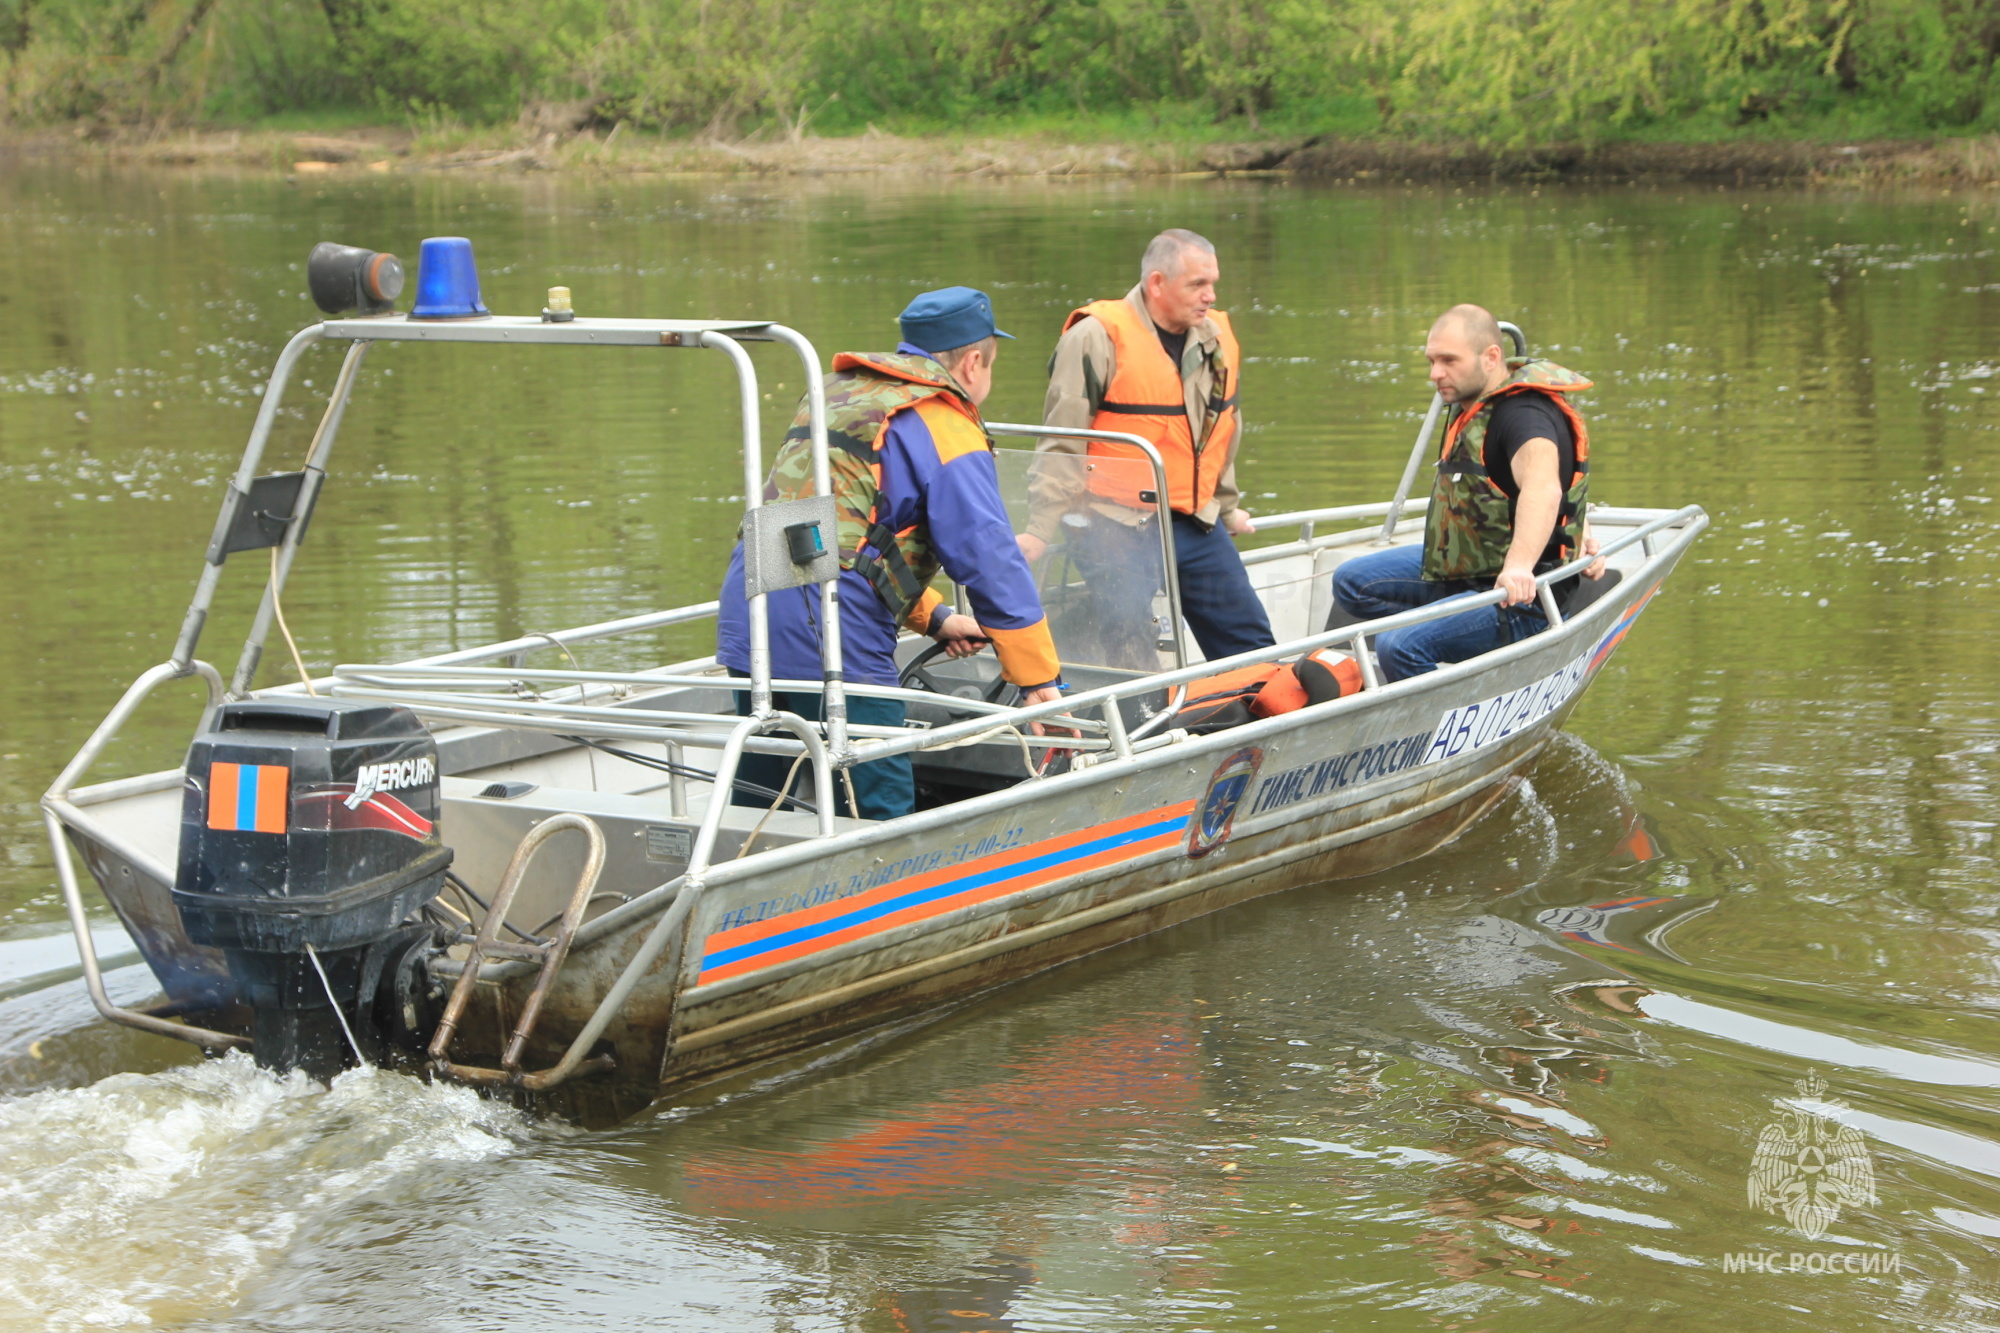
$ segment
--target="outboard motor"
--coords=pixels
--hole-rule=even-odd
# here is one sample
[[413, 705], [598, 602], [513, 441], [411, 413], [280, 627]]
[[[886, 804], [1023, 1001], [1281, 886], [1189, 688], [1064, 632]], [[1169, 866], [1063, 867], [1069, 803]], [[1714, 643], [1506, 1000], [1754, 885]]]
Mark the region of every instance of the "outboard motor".
[[236, 999], [252, 1010], [254, 1053], [260, 1065], [327, 1078], [352, 1061], [337, 1004], [354, 1026], [373, 1005], [384, 967], [431, 933], [414, 915], [440, 891], [452, 854], [439, 835], [440, 790], [436, 742], [415, 715], [403, 707], [366, 701], [318, 698], [274, 698], [225, 704], [194, 741], [187, 758], [178, 867], [173, 897], [190, 940], [223, 950]]

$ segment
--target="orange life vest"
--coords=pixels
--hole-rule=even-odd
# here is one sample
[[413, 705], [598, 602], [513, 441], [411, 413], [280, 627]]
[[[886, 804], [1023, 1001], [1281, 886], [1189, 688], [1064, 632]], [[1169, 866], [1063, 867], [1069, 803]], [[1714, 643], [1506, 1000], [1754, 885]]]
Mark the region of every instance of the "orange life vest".
[[[1115, 370], [1090, 428], [1134, 434], [1152, 442], [1162, 456], [1169, 488], [1168, 507], [1181, 513], [1195, 514], [1211, 501], [1238, 429], [1237, 394], [1241, 355], [1227, 316], [1218, 310], [1208, 312], [1218, 329], [1222, 365], [1214, 378], [1204, 439], [1194, 439], [1180, 368], [1172, 362], [1155, 333], [1125, 299], [1095, 301], [1070, 314], [1064, 332], [1088, 315], [1101, 321], [1114, 344]], [[1132, 507], [1150, 507], [1155, 486], [1144, 454], [1128, 445], [1091, 440], [1087, 452], [1094, 457], [1136, 460], [1136, 464], [1094, 469], [1088, 487], [1094, 495]]]
[[1258, 663], [1191, 682], [1175, 724], [1195, 734], [1207, 734], [1262, 718], [1276, 716], [1360, 692], [1363, 683], [1360, 668], [1350, 655], [1324, 647], [1292, 663]]

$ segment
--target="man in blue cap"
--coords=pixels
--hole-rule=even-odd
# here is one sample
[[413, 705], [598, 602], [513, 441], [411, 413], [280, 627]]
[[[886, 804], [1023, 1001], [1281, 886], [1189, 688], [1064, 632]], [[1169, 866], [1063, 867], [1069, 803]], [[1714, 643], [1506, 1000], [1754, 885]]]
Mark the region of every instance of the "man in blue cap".
[[[1060, 666], [1032, 575], [1016, 544], [979, 407], [990, 391], [1000, 332], [985, 292], [957, 286], [922, 294], [900, 316], [902, 342], [894, 353], [838, 353], [824, 382], [831, 475], [839, 519], [842, 668], [850, 683], [896, 686], [894, 650], [901, 626], [937, 639], [955, 656], [968, 656], [990, 641], [1005, 675], [1031, 704], [1056, 700], [1061, 694]], [[766, 597], [773, 677], [817, 680], [822, 672], [818, 588], [801, 586]], [[888, 820], [914, 811], [914, 777], [907, 755], [858, 765], [851, 771], [860, 817]], [[737, 674], [749, 673], [748, 612], [740, 542], [733, 553], [720, 596], [717, 660]], [[814, 495], [807, 403], [803, 399], [764, 488], [765, 504]], [[906, 712], [900, 701], [848, 696], [850, 721], [901, 727]], [[790, 761], [746, 754], [740, 776], [774, 790], [784, 782]], [[965, 590], [975, 616], [954, 613], [928, 585], [941, 569]], [[779, 692], [775, 706], [815, 720], [820, 716], [820, 695]], [[769, 799], [738, 792], [739, 804], [766, 805]]]

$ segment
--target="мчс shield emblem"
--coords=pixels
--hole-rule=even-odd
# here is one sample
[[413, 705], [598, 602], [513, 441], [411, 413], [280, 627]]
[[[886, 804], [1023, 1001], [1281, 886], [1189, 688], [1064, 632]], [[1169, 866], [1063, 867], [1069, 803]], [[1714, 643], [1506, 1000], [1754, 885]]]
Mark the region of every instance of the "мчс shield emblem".
[[1798, 1101], [1777, 1100], [1772, 1103], [1780, 1118], [1761, 1129], [1747, 1188], [1750, 1206], [1780, 1215], [1808, 1240], [1820, 1240], [1845, 1208], [1876, 1204], [1873, 1164], [1861, 1133], [1833, 1117], [1849, 1106], [1844, 1100], [1826, 1097], [1827, 1083], [1813, 1070], [1793, 1084], [1801, 1096]]
[[1261, 747], [1246, 747], [1229, 755], [1216, 770], [1198, 807], [1190, 834], [1188, 853], [1191, 858], [1202, 858], [1227, 842], [1233, 823], [1233, 819], [1253, 780], [1263, 757]]

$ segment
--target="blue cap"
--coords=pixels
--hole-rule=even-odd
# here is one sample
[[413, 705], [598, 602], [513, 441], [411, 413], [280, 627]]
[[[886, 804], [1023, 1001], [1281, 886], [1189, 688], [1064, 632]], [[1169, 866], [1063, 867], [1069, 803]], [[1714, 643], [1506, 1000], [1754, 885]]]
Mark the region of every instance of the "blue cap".
[[972, 345], [991, 335], [1006, 339], [1013, 336], [996, 329], [990, 301], [984, 292], [968, 287], [958, 286], [925, 293], [914, 299], [899, 317], [902, 339], [931, 353]]
[[415, 319], [460, 319], [484, 317], [490, 313], [481, 300], [478, 276], [470, 241], [460, 237], [435, 237], [422, 240], [419, 257], [416, 297], [410, 318]]

